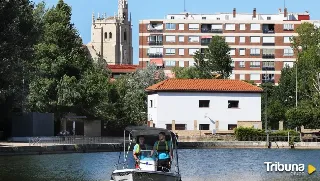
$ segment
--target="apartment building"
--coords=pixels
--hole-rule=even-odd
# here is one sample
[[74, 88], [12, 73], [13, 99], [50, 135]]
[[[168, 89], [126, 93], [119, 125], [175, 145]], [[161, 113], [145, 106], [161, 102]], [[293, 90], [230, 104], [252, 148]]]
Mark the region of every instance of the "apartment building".
[[231, 49], [230, 54], [233, 59], [232, 65], [234, 69], [230, 79], [243, 80], [252, 80], [256, 83], [270, 82], [277, 83], [279, 80], [282, 68], [287, 65], [293, 67], [295, 60], [294, 52], [291, 46], [291, 36], [297, 36], [296, 30], [302, 22], [311, 22], [319, 25], [319, 21], [311, 21], [309, 12], [299, 13], [289, 13], [286, 8], [282, 12], [281, 8], [277, 14], [259, 14], [255, 7], [251, 13], [237, 13], [235, 7], [231, 13], [203, 14], [192, 14], [188, 13], [174, 14], [168, 14], [165, 19], [139, 20], [139, 64], [144, 67], [151, 63], [155, 63], [160, 67], [164, 68], [166, 73], [170, 76], [172, 67], [176, 66], [183, 67], [194, 66], [193, 54], [197, 51], [204, 52], [211, 40], [212, 36], [224, 36]]

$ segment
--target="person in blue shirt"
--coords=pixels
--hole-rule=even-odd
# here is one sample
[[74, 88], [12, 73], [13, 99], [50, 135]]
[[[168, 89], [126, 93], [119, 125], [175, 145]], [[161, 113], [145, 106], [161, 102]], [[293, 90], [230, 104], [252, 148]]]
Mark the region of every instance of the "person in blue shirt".
[[133, 150], [133, 156], [135, 160], [135, 167], [138, 168], [139, 168], [139, 164], [140, 160], [144, 159], [146, 156], [147, 158], [146, 153], [140, 151], [144, 150], [148, 149], [147, 148], [145, 144], [144, 145], [145, 139], [143, 135], [142, 135], [137, 138], [138, 142], [134, 147]]
[[171, 166], [171, 162], [173, 159], [173, 154], [170, 141], [166, 141], [164, 132], [160, 132], [159, 135], [159, 140], [155, 142], [153, 149], [151, 152], [151, 157], [156, 152], [158, 160], [157, 170], [159, 171], [163, 171], [167, 172], [170, 170]]

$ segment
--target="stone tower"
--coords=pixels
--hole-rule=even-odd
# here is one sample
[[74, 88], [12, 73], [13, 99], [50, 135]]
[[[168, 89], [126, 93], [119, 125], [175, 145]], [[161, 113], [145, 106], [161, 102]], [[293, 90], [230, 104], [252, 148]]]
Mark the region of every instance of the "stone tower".
[[92, 15], [91, 40], [87, 47], [93, 59], [96, 60], [100, 57], [106, 61], [108, 65], [121, 64], [133, 64], [133, 57], [132, 38], [131, 13], [129, 18], [128, 4], [128, 0], [118, 0], [118, 11], [117, 15], [111, 16], [107, 17], [106, 14], [101, 15], [98, 13], [97, 19], [94, 14]]

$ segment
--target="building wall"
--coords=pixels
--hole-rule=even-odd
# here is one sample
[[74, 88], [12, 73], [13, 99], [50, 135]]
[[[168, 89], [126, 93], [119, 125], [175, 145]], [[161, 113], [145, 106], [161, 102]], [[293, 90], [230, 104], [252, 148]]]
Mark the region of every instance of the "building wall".
[[[234, 71], [230, 78], [235, 79], [252, 80], [256, 83], [262, 83], [266, 73], [273, 82], [277, 83], [280, 77], [282, 68], [287, 65], [291, 67], [294, 65], [295, 57], [291, 47], [291, 43], [286, 40], [293, 36], [297, 36], [296, 29], [304, 22], [315, 22], [307, 19], [309, 13], [289, 13], [279, 12], [279, 14], [256, 14], [255, 18], [253, 17], [254, 11], [251, 13], [243, 14], [229, 13], [194, 15], [178, 14], [168, 15], [167, 19], [155, 20], [141, 20], [139, 26], [139, 64], [146, 67], [154, 58], [161, 58], [164, 62], [165, 69], [170, 69], [175, 66], [186, 67], [193, 66], [194, 63], [192, 51], [190, 55], [190, 49], [203, 50], [208, 47], [205, 39], [216, 35], [225, 37], [226, 41], [234, 39], [234, 41], [227, 42], [233, 50], [231, 56], [233, 60]], [[221, 24], [221, 31], [213, 33], [205, 31], [204, 25]], [[274, 24], [274, 32], [264, 32], [264, 24]], [[156, 44], [152, 41], [148, 40], [150, 36], [162, 36], [162, 41]], [[274, 38], [273, 44], [269, 44], [263, 43], [263, 37], [270, 37]], [[159, 30], [150, 28], [150, 24], [162, 24], [163, 28]], [[260, 30], [251, 30], [251, 24], [259, 24]], [[256, 43], [251, 42], [251, 37], [259, 37], [260, 41]], [[148, 51], [154, 52], [155, 49], [160, 52], [161, 56], [148, 53]], [[257, 55], [251, 55], [255, 48], [261, 52]], [[232, 24], [235, 26], [232, 30], [226, 28]], [[267, 56], [268, 51], [272, 52], [273, 57]], [[193, 25], [199, 26], [197, 28], [191, 29]], [[175, 27], [170, 29], [168, 23]], [[197, 41], [189, 41], [190, 38]], [[267, 51], [263, 52], [265, 48]]]
[[[157, 101], [156, 108], [148, 106], [148, 112], [152, 117], [153, 122], [156, 127], [166, 128], [166, 124], [172, 124], [172, 120], [174, 120], [175, 124], [187, 124], [187, 130], [194, 130], [194, 120], [197, 120], [197, 129], [199, 129], [199, 124], [210, 124], [210, 131], [216, 126], [208, 118], [219, 122], [218, 129], [221, 131], [228, 130], [228, 124], [237, 124], [238, 121], [261, 121], [261, 93], [193, 93], [183, 92], [179, 93], [173, 92], [159, 92], [158, 94], [148, 95], [148, 101], [152, 100], [152, 99]], [[210, 100], [210, 108], [199, 108], [199, 100]], [[228, 100], [239, 100], [239, 108], [228, 108]]]

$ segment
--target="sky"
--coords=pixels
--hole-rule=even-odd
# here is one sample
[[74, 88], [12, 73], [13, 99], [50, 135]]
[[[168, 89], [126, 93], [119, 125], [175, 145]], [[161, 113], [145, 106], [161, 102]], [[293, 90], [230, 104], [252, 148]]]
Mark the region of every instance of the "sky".
[[[251, 13], [254, 7], [257, 9], [257, 13], [262, 13], [273, 14], [278, 13], [279, 8], [283, 9], [285, 4], [289, 12], [302, 12], [309, 11], [312, 20], [320, 20], [320, 13], [319, 9], [320, 1], [318, 0], [241, 0], [197, 0], [185, 0], [186, 7], [186, 11], [190, 13], [203, 13], [232, 12], [233, 8], [236, 8], [238, 13]], [[168, 14], [181, 13], [184, 9], [184, 0], [128, 0], [129, 6], [129, 10], [132, 14], [133, 42], [133, 58], [134, 64], [138, 64], [139, 33], [138, 35], [139, 20], [150, 19], [163, 19]], [[115, 11], [116, 13], [118, 0], [66, 0], [64, 1], [72, 7], [72, 23], [74, 23], [80, 34], [83, 40], [83, 43], [86, 44], [90, 42], [92, 16], [92, 12], [103, 14], [105, 13], [109, 16], [113, 16]], [[49, 8], [53, 6], [59, 1], [57, 0], [44, 0]], [[32, 0], [33, 2], [37, 3], [43, 0]]]

